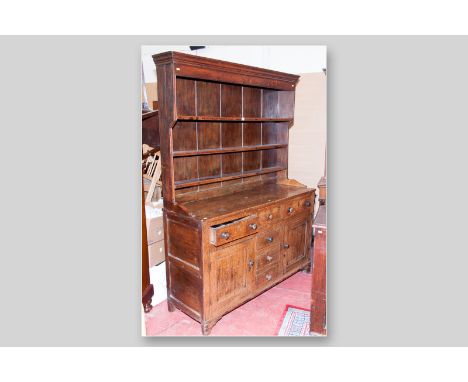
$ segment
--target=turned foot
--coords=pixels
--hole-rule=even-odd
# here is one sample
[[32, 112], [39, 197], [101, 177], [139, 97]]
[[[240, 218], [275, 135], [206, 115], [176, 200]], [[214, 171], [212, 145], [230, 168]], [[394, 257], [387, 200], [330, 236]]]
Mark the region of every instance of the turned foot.
[[206, 335], [210, 335], [212, 327], [213, 327], [214, 323], [202, 322], [201, 325], [202, 334], [205, 336]]
[[144, 311], [145, 313], [149, 313], [151, 311], [152, 307], [151, 303], [151, 299], [149, 300], [148, 301], [144, 303]]
[[302, 267], [302, 271], [306, 272], [307, 273], [311, 273], [311, 263], [307, 264], [303, 269]]
[[175, 307], [168, 299], [167, 301], [167, 305], [169, 313], [170, 312], [174, 312], [176, 308]]

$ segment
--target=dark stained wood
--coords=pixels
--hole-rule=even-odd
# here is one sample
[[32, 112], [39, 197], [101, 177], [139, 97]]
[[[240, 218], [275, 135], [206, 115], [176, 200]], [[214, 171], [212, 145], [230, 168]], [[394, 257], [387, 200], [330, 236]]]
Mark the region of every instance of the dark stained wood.
[[150, 146], [159, 151], [160, 144], [159, 121], [159, 114], [158, 110], [148, 112], [142, 114], [142, 143]]
[[209, 116], [220, 117], [220, 98], [221, 84], [217, 83], [202, 81], [197, 81], [196, 87], [197, 111], [196, 115], [201, 117], [205, 116]]
[[254, 117], [250, 118], [246, 117], [226, 117], [204, 116], [180, 115], [179, 115], [177, 120], [186, 121], [218, 121], [223, 122], [221, 121], [228, 122], [292, 122], [292, 118], [258, 118]]
[[[242, 178], [246, 178], [253, 177], [259, 175], [278, 171], [286, 168], [276, 167], [266, 168], [259, 170], [245, 171], [241, 173], [222, 176], [212, 175], [214, 176], [207, 176], [204, 178], [200, 177], [200, 178], [196, 180], [180, 181], [175, 182], [175, 187], [177, 188], [188, 187], [198, 185], [204, 185], [221, 181], [225, 181]], [[203, 170], [206, 172], [215, 172], [212, 167], [207, 170]], [[200, 157], [198, 160], [202, 159], [204, 157]]]
[[238, 85], [221, 84], [221, 117], [242, 117], [242, 87]]
[[193, 150], [197, 150], [197, 130], [195, 122], [182, 122], [178, 121], [175, 125], [172, 131], [173, 139], [173, 151]]
[[186, 180], [190, 180], [198, 177], [198, 157], [179, 157], [174, 159], [174, 179], [176, 184], [180, 181]]
[[196, 109], [195, 105], [196, 101], [195, 96], [195, 81], [191, 79], [177, 78], [176, 81], [176, 99], [177, 113], [184, 115], [196, 115]]
[[164, 203], [175, 203], [174, 173], [173, 168], [174, 168], [172, 155], [173, 147], [173, 140], [172, 131], [176, 120], [175, 99], [175, 81], [174, 66], [171, 62], [163, 65], [157, 65], [156, 70], [157, 71], [158, 85], [159, 119], [160, 140], [161, 152], [161, 174]]
[[238, 147], [225, 147], [218, 149], [194, 150], [178, 151], [174, 151], [173, 154], [174, 157], [194, 156], [203, 155], [208, 155], [222, 153], [234, 153], [250, 151], [266, 150], [274, 148], [283, 148], [287, 147], [287, 144], [269, 144], [267, 145], [244, 146]]
[[213, 155], [209, 156], [202, 156], [198, 157], [199, 177], [200, 178], [217, 177], [221, 177], [221, 155]]
[[238, 123], [221, 123], [221, 140], [223, 148], [235, 148], [240, 149], [242, 145], [242, 124]]
[[220, 123], [204, 122], [197, 122], [198, 138], [198, 149], [207, 149], [220, 148], [221, 146]]
[[147, 313], [152, 309], [151, 301], [154, 294], [154, 290], [153, 286], [150, 282], [149, 265], [148, 245], [146, 223], [145, 208], [144, 199], [144, 193], [142, 190], [142, 303], [144, 308], [144, 312]]
[[223, 168], [222, 170], [223, 176], [241, 173], [242, 169], [242, 154], [240, 153], [233, 153], [231, 154], [223, 154], [222, 157], [222, 162]]
[[163, 165], [165, 250], [168, 297], [168, 311], [179, 309], [200, 323], [203, 335], [208, 335], [212, 327], [222, 316], [303, 268], [310, 265], [309, 251], [315, 191], [287, 178], [288, 132], [294, 117], [294, 92], [298, 76], [184, 54], [169, 52], [154, 56], [158, 77], [158, 96], [160, 103], [161, 156]]
[[266, 69], [260, 68], [203, 57], [177, 52], [165, 52], [153, 56], [156, 66], [160, 66], [166, 64], [174, 64], [178, 76], [235, 84], [239, 84], [247, 86], [254, 86], [275, 89], [289, 90], [294, 90], [298, 81], [299, 76]]
[[248, 146], [261, 145], [262, 135], [261, 131], [262, 127], [260, 123], [244, 123], [243, 126], [243, 144], [244, 146]]
[[248, 87], [243, 87], [243, 118], [262, 118], [261, 112], [262, 104], [262, 89], [258, 88]]
[[325, 189], [324, 196], [320, 203], [318, 211], [313, 224], [314, 236], [313, 261], [312, 280], [310, 332], [322, 335], [327, 335], [327, 315], [326, 311], [327, 291], [326, 284], [327, 254], [326, 247], [327, 233], [326, 210], [326, 178], [323, 178], [319, 181], [320, 191]]

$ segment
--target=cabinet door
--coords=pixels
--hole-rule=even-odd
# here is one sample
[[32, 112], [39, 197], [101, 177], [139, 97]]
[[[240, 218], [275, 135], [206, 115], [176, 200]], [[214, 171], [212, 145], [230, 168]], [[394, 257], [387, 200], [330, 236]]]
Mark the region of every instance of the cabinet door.
[[254, 266], [255, 257], [254, 244], [254, 240], [250, 239], [234, 245], [228, 245], [210, 253], [210, 302], [216, 312], [222, 311], [231, 307], [242, 301], [246, 296], [250, 294], [253, 284], [255, 271]]
[[293, 268], [299, 261], [304, 260], [307, 254], [307, 244], [308, 220], [306, 219], [292, 220], [285, 228], [283, 245], [284, 257], [284, 271], [287, 272]]

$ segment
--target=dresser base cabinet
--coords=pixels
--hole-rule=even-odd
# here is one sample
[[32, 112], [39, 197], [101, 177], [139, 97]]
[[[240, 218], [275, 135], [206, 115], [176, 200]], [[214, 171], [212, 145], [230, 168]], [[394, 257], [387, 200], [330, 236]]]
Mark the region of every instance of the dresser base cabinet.
[[[253, 205], [249, 208], [244, 208], [234, 213], [223, 216], [217, 214], [218, 210], [227, 210], [226, 205], [220, 204], [217, 210], [210, 210], [214, 216], [197, 218], [208, 213], [210, 200], [196, 203], [188, 203], [184, 206], [192, 210], [192, 217], [164, 210], [167, 276], [168, 294], [168, 310], [172, 311], [177, 308], [201, 323], [203, 335], [209, 334], [212, 327], [222, 316], [297, 272], [310, 267], [310, 245], [312, 216], [315, 194], [313, 190], [274, 184], [256, 186], [265, 192], [265, 202], [272, 193], [294, 194], [294, 197], [275, 199], [265, 203], [263, 198], [257, 198], [257, 202], [243, 203]], [[249, 200], [248, 196], [259, 190], [254, 188], [225, 197], [228, 201], [234, 197], [244, 201]], [[273, 217], [272, 212], [281, 209], [283, 213]], [[267, 220], [262, 221], [261, 217], [266, 213]], [[220, 241], [213, 242], [218, 236]], [[290, 212], [292, 205], [294, 210]]]
[[288, 155], [289, 129], [293, 126], [295, 90], [299, 77], [295, 75], [175, 52], [166, 52], [154, 56], [158, 80], [159, 121], [164, 207], [164, 239], [167, 279], [167, 302], [169, 310], [179, 309], [200, 323], [203, 335], [209, 334], [212, 327], [222, 316], [300, 270], [310, 266], [311, 219], [314, 208], [315, 190], [288, 178]]

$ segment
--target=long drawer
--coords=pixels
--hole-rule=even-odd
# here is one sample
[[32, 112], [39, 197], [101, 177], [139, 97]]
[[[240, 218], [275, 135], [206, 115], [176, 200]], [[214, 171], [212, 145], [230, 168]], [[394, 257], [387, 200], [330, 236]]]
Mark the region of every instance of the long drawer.
[[222, 245], [241, 238], [255, 233], [258, 231], [258, 219], [257, 215], [249, 215], [249, 216], [234, 220], [221, 223], [210, 227], [210, 243], [216, 246]]

